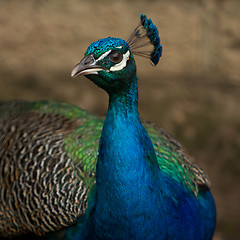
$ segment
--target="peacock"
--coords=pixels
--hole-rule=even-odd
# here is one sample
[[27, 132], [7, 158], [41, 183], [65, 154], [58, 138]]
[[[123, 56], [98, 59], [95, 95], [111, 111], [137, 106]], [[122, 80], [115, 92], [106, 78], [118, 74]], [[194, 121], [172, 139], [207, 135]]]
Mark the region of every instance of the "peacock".
[[140, 121], [138, 109], [138, 79], [133, 54], [149, 58], [153, 65], [157, 65], [162, 54], [162, 48], [157, 27], [153, 24], [152, 20], [141, 14], [139, 24], [127, 40], [109, 37], [94, 42], [87, 48], [84, 58], [73, 68], [71, 76], [75, 77], [84, 75], [109, 95], [109, 104], [105, 120], [75, 106], [64, 102], [48, 101], [29, 102], [23, 101], [1, 102], [0, 109], [0, 233], [1, 238], [68, 240], [128, 240], [132, 239], [143, 240], [207, 240], [212, 239], [215, 227], [216, 217], [215, 203], [210, 191], [210, 182], [207, 176], [186, 154], [182, 146], [163, 129], [153, 124]]

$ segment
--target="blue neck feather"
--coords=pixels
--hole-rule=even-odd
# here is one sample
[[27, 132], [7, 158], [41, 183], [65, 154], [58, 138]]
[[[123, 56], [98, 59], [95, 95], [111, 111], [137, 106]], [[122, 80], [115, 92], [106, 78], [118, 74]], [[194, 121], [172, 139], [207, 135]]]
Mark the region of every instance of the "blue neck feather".
[[[151, 218], [156, 221], [159, 217], [156, 213], [158, 200], [159, 182], [153, 174], [158, 172], [157, 162], [151, 140], [140, 122], [138, 110], [138, 95], [137, 76], [135, 75], [127, 90], [122, 93], [109, 93], [109, 109], [105, 120], [99, 147], [99, 157], [97, 165], [96, 185], [97, 193], [96, 197], [97, 201], [94, 219], [94, 231], [96, 235], [102, 239], [134, 239], [138, 236], [144, 239], [144, 232], [150, 232], [154, 233], [151, 221], [146, 223], [146, 219]], [[147, 205], [151, 202], [152, 206]]]
[[95, 205], [92, 210], [88, 224], [89, 227], [86, 239], [91, 240], [99, 239], [112, 240], [146, 239], [151, 240], [159, 239], [164, 240], [177, 240], [181, 239], [190, 240], [194, 239], [199, 240], [204, 240], [211, 239], [211, 234], [206, 233], [205, 227], [209, 224], [204, 222], [206, 218], [211, 220], [214, 216], [214, 212], [207, 217], [200, 214], [203, 207], [212, 209], [215, 205], [209, 192], [202, 196], [200, 195], [198, 199], [181, 185], [163, 174], [158, 166], [155, 154], [150, 138], [139, 120], [138, 107], [138, 97], [137, 76], [135, 75], [133, 80], [129, 85], [127, 90], [121, 93], [109, 93], [109, 109], [105, 120], [99, 147], [99, 155], [96, 174], [96, 194]]

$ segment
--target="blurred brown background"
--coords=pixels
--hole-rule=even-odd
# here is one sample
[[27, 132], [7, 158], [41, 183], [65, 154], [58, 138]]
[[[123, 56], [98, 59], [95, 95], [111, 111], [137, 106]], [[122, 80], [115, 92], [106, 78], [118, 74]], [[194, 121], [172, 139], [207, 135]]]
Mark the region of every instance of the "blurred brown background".
[[127, 38], [139, 21], [139, 14], [144, 13], [151, 17], [154, 23], [158, 26], [163, 46], [163, 55], [157, 67], [152, 67], [146, 59], [136, 58], [137, 63], [140, 88], [140, 112], [143, 119], [152, 121], [162, 126], [183, 143], [188, 151], [208, 173], [212, 181], [212, 191], [216, 201], [218, 213], [218, 222], [214, 240], [223, 240], [240, 239], [240, 86], [240, 0], [178, 0], [161, 1], [153, 0], [109, 1], [93, 0], [85, 1], [81, 0], [17, 1], [0, 1], [0, 100], [25, 99], [29, 100], [52, 99], [65, 101], [76, 104], [99, 115], [105, 115], [107, 104], [107, 97], [105, 93], [90, 82], [86, 78], [70, 79], [70, 73], [73, 67], [82, 57], [86, 49], [91, 42], [107, 36]]

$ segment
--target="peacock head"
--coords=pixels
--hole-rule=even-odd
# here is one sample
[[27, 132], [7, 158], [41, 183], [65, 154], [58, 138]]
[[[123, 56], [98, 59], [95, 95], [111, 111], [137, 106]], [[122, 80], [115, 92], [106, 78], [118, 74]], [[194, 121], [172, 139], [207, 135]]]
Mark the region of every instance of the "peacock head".
[[[85, 53], [85, 57], [76, 65], [72, 71], [71, 76], [75, 77], [80, 75], [84, 75], [100, 87], [108, 92], [113, 91], [117, 91], [120, 89], [124, 89], [124, 86], [128, 86], [133, 78], [131, 77], [136, 74], [136, 67], [133, 55], [134, 54], [149, 58], [154, 65], [158, 63], [162, 53], [162, 47], [156, 26], [152, 23], [151, 19], [147, 19], [147, 17], [141, 14], [140, 19], [141, 19], [140, 23], [130, 36], [127, 41], [119, 38], [114, 38], [110, 37], [98, 40], [90, 45]], [[151, 46], [152, 50], [143, 49]]]

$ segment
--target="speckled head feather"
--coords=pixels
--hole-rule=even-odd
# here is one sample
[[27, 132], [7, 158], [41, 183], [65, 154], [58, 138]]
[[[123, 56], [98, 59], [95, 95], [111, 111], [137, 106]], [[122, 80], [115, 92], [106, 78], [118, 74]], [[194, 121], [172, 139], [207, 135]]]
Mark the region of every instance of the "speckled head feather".
[[[160, 43], [160, 39], [157, 27], [153, 24], [151, 19], [146, 17], [146, 15], [141, 14], [140, 16], [140, 20], [141, 20], [139, 24], [134, 31], [127, 40], [127, 42], [133, 54], [149, 58], [154, 65], [157, 65], [162, 54], [162, 46]], [[154, 46], [153, 47], [153, 50], [149, 51], [145, 50], [141, 50], [139, 49], [150, 45]]]
[[87, 55], [93, 54], [93, 55], [96, 60], [106, 52], [110, 50], [115, 50], [117, 49], [124, 48], [122, 52], [126, 52], [128, 47], [126, 43], [127, 42], [120, 38], [115, 38], [110, 37], [106, 38], [100, 39], [98, 41], [91, 43], [91, 44], [87, 49], [85, 53], [85, 57]]

